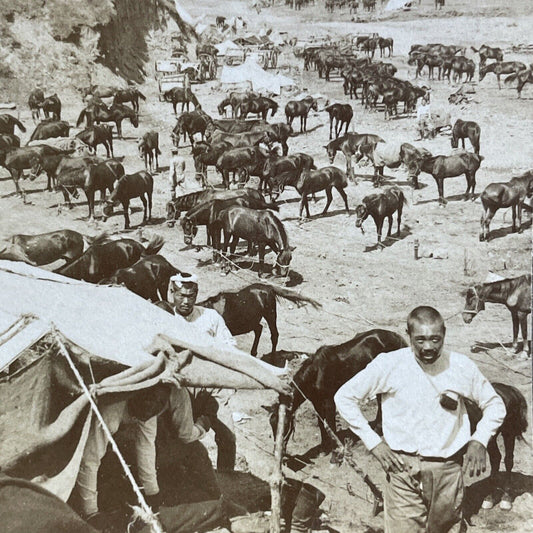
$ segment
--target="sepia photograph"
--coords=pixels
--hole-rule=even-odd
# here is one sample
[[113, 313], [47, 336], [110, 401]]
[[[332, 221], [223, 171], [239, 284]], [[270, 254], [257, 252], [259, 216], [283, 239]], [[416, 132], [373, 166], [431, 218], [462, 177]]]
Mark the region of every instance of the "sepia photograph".
[[0, 0], [0, 533], [533, 533], [532, 307], [533, 127], [533, 2], [527, 0], [23, 0]]

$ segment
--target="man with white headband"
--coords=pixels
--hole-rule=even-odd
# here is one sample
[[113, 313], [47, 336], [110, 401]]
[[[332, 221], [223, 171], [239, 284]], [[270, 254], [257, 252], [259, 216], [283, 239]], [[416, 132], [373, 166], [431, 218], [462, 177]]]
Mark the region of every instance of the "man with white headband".
[[198, 294], [198, 280], [197, 276], [193, 274], [180, 273], [170, 278], [170, 290], [174, 308], [176, 313], [202, 331], [213, 337], [215, 341], [219, 342], [224, 345], [234, 347], [236, 344], [235, 340], [226, 325], [221, 315], [213, 309], [204, 308], [195, 305]]

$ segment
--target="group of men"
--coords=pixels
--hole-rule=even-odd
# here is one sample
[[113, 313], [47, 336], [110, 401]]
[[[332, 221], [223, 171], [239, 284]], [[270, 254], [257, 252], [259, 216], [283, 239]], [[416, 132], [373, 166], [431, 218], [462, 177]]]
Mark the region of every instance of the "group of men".
[[[502, 423], [506, 413], [503, 402], [490, 383], [468, 357], [446, 348], [444, 343], [446, 330], [442, 316], [432, 307], [422, 306], [414, 309], [408, 316], [407, 325], [410, 347], [377, 356], [366, 368], [344, 384], [336, 393], [335, 400], [338, 411], [386, 472], [385, 503], [385, 533], [440, 533], [464, 531], [462, 513], [464, 493], [463, 470], [472, 476], [485, 471], [487, 443]], [[218, 435], [219, 457], [217, 468], [232, 470], [235, 464], [235, 443], [233, 434], [217, 417], [217, 408], [194, 418], [190, 395], [186, 388], [160, 386], [150, 389], [150, 394], [102, 407], [102, 413], [112, 433], [124, 422], [135, 421], [137, 473], [148, 503], [157, 509], [160, 502], [157, 478], [155, 441], [157, 430], [157, 418], [163, 411], [169, 411], [179, 439], [186, 444], [201, 439], [214, 425]], [[198, 281], [195, 275], [179, 274], [171, 279], [170, 294], [178, 329], [180, 320], [184, 320], [211, 336], [217, 343], [227, 347], [235, 347], [235, 342], [223, 319], [216, 311], [195, 306], [198, 293]], [[98, 422], [94, 422], [84, 454], [76, 486], [81, 513], [89, 519], [97, 513], [97, 472], [108, 443]], [[359, 408], [362, 403], [379, 395], [381, 399], [383, 436], [378, 435], [370, 426]], [[464, 398], [472, 400], [481, 408], [483, 415], [472, 436]]]

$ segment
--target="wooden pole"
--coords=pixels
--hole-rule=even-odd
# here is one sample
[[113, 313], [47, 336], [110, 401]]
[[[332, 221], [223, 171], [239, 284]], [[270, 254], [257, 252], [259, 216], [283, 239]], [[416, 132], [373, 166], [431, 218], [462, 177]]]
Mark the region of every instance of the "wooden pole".
[[275, 444], [274, 455], [274, 467], [270, 482], [271, 494], [271, 512], [270, 533], [281, 533], [281, 488], [283, 479], [282, 470], [282, 462], [284, 453], [285, 441], [284, 437], [285, 433], [285, 424], [286, 418], [287, 406], [283, 401], [279, 403], [278, 414], [278, 421]]

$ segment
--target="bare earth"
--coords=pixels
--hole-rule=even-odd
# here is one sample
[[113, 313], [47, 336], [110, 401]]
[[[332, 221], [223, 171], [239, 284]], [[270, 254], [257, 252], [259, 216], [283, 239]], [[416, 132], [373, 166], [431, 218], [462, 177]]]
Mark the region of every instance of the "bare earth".
[[[388, 241], [384, 250], [375, 250], [376, 234], [372, 221], [365, 222], [365, 235], [354, 227], [355, 217], [346, 215], [336, 191], [328, 216], [298, 223], [298, 195], [291, 188], [283, 194], [279, 212], [295, 249], [289, 286], [322, 302], [323, 311], [291, 308], [287, 303], [279, 306], [280, 349], [313, 353], [320, 345], [341, 343], [361, 331], [377, 326], [403, 333], [406, 314], [417, 304], [435, 305], [447, 319], [447, 346], [474, 359], [489, 379], [516, 385], [531, 403], [531, 362], [518, 360], [511, 351], [511, 314], [502, 306], [491, 304], [467, 326], [459, 315], [463, 305], [462, 291], [473, 282], [484, 281], [490, 270], [507, 278], [531, 271], [530, 209], [525, 209], [523, 234], [510, 233], [511, 212], [500, 210], [491, 224], [495, 237], [487, 244], [478, 241], [481, 204], [460, 199], [466, 185], [464, 177], [445, 180], [446, 209], [438, 207], [436, 186], [430, 175], [421, 175], [422, 189], [413, 192], [406, 182], [406, 170], [386, 171], [390, 184], [399, 183], [408, 198], [400, 240]], [[466, 16], [433, 18], [434, 12], [425, 1], [418, 16], [415, 11], [364, 24], [351, 23], [347, 11], [326, 16], [318, 4], [296, 13], [284, 6], [263, 10], [259, 16], [242, 2], [217, 3], [205, 0], [184, 3], [194, 17], [206, 13], [209, 22], [217, 15], [243, 14], [257, 30], [264, 24], [300, 37], [376, 32], [395, 38], [394, 64], [399, 68], [398, 77], [412, 79], [415, 71], [406, 64], [406, 55], [412, 43], [438, 42], [478, 47], [484, 42], [504, 47], [506, 58], [532, 63], [533, 58], [508, 52], [512, 44], [529, 43], [533, 18], [526, 2], [511, 1], [502, 7], [499, 2], [447, 2], [447, 11], [456, 10]], [[487, 76], [473, 95], [474, 102], [462, 108], [451, 107], [452, 122], [459, 117], [477, 121], [482, 127], [481, 153], [485, 158], [477, 175], [477, 194], [490, 182], [505, 181], [531, 167], [533, 147], [530, 141], [533, 124], [533, 87], [527, 85], [519, 101], [514, 88], [498, 90], [495, 78]], [[123, 229], [123, 218], [120, 213], [104, 223], [86, 222], [87, 210], [83, 196], [73, 210], [57, 209], [63, 195], [44, 191], [45, 179], [26, 183], [28, 204], [13, 196], [14, 184], [2, 170], [0, 175], [1, 239], [15, 233], [38, 233], [67, 227], [89, 234]], [[329, 457], [319, 457], [294, 476], [311, 481], [328, 495], [324, 505], [333, 528], [343, 532], [363, 532], [367, 526], [382, 527], [382, 515], [373, 519], [371, 500], [362, 481], [348, 468], [329, 465]], [[155, 176], [153, 224], [142, 228], [143, 237], [158, 233], [167, 239], [162, 253], [180, 269], [197, 272], [201, 278], [200, 298], [257, 281], [257, 274], [248, 270], [250, 261], [239, 262], [244, 269], [224, 276], [211, 264], [204, 265], [210, 257], [209, 250], [186, 249], [179, 225], [171, 229], [164, 224], [167, 183], [165, 170]], [[240, 466], [267, 480], [272, 466], [272, 440], [264, 405], [274, 402], [274, 394], [243, 392], [234, 394], [224, 408], [251, 415], [251, 419], [236, 427]], [[170, 132], [175, 122], [170, 105], [158, 102], [156, 85], [152, 77], [141, 89], [149, 99], [141, 105], [140, 129], [136, 130], [127, 122], [123, 125], [126, 141], [115, 140], [115, 155], [124, 155], [127, 173], [141, 169], [135, 141], [139, 134], [152, 128], [160, 130], [163, 147], [162, 165], [167, 165], [170, 146]], [[370, 113], [354, 101], [353, 131], [378, 134], [388, 141], [412, 141], [417, 137], [414, 118], [384, 121], [382, 112]], [[504, 531], [517, 532], [532, 531], [533, 509], [518, 504], [513, 511], [481, 511], [473, 517], [472, 532]], [[329, 165], [323, 145], [328, 141], [327, 113], [320, 111], [310, 116], [307, 134], [290, 139], [290, 150], [311, 153], [319, 167]], [[289, 53], [281, 55], [280, 64], [298, 65], [301, 72], [290, 72], [302, 89], [345, 102], [339, 79], [326, 83], [314, 73], [302, 73], [302, 63]], [[290, 454], [302, 453], [319, 443], [319, 433], [310, 404], [299, 411], [294, 439], [288, 444]], [[516, 496], [533, 490], [533, 463], [529, 446], [517, 443], [513, 482]], [[359, 178], [346, 189], [351, 210], [365, 195], [373, 192], [370, 165], [356, 168]], [[215, 82], [194, 87], [204, 108], [214, 118], [222, 93]], [[383, 480], [378, 466], [358, 442], [353, 457], [379, 483]], [[82, 106], [81, 98], [61, 93], [65, 118], [73, 125]], [[446, 107], [448, 94], [458, 87], [432, 81], [432, 105]], [[434, 154], [451, 152], [449, 137], [440, 136], [423, 144]], [[415, 238], [423, 251], [440, 251], [444, 259], [425, 258], [415, 261], [412, 252]], [[32, 129], [29, 111], [24, 104], [20, 108], [21, 119], [29, 128], [22, 141], [26, 141]], [[325, 196], [319, 193], [317, 204], [310, 203], [311, 214], [317, 215], [324, 208]], [[259, 353], [270, 352], [269, 328], [265, 327]], [[250, 350], [252, 334], [238, 338], [239, 348]], [[141, 223], [140, 205], [134, 201], [133, 225]], [[288, 96], [281, 96], [278, 120], [284, 120], [282, 112]], [[28, 95], [7, 95], [7, 99], [24, 102]], [[344, 169], [344, 157], [338, 154], [335, 164]], [[189, 171], [193, 170], [192, 159], [185, 148]], [[206, 242], [201, 230], [197, 242]], [[220, 182], [213, 172], [211, 182]]]

